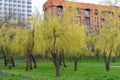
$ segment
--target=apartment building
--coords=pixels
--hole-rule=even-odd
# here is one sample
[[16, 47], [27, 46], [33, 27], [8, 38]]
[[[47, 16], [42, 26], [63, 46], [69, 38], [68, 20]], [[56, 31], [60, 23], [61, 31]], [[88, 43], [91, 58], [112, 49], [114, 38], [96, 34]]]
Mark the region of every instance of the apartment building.
[[22, 22], [24, 23], [26, 18], [31, 16], [32, 12], [32, 1], [30, 0], [0, 0], [0, 20], [4, 21], [15, 20], [13, 19], [18, 19]]
[[[105, 19], [103, 15], [100, 15], [105, 12], [110, 14], [114, 14], [115, 15], [113, 11], [114, 8], [114, 11], [118, 11], [120, 8], [115, 6], [114, 7], [110, 6], [99, 5], [86, 3], [74, 2], [72, 2], [64, 0], [47, 0], [47, 1], [43, 6], [43, 8], [44, 12], [49, 11], [55, 14], [59, 14], [57, 15], [61, 14], [61, 16], [64, 10], [64, 7], [70, 3], [72, 5], [69, 5], [69, 7], [73, 7], [71, 6], [74, 5], [76, 6], [76, 11], [77, 15], [75, 15], [75, 21], [76, 19], [78, 23], [79, 22], [84, 25], [86, 26], [86, 30], [90, 31], [94, 31], [94, 32], [98, 30], [101, 25], [102, 21], [103, 23]], [[116, 15], [117, 17], [120, 15]]]

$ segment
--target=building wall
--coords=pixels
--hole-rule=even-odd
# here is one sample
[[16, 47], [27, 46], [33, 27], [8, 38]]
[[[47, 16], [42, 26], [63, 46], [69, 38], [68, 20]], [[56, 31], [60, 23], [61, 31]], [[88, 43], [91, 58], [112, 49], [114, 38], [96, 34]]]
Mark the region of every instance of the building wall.
[[18, 19], [23, 22], [25, 22], [25, 19], [30, 16], [31, 16], [32, 12], [32, 1], [30, 0], [0, 0], [0, 19], [4, 21], [8, 21], [12, 19], [13, 20], [14, 19]]
[[[64, 7], [69, 4], [72, 5], [74, 5], [76, 8], [77, 16], [75, 16], [76, 20], [77, 20], [84, 25], [86, 25], [86, 30], [97, 31], [101, 25], [101, 23], [104, 19], [105, 18], [101, 16], [101, 12], [102, 13], [101, 11], [105, 11], [108, 13], [112, 13], [114, 8], [114, 10], [116, 10], [120, 9], [119, 7], [104, 6], [100, 5], [91, 4], [85, 3], [74, 2], [70, 2], [63, 0], [48, 0], [43, 6], [43, 8], [44, 12], [49, 11], [55, 14], [62, 14], [64, 10]], [[62, 10], [58, 9], [61, 7]]]

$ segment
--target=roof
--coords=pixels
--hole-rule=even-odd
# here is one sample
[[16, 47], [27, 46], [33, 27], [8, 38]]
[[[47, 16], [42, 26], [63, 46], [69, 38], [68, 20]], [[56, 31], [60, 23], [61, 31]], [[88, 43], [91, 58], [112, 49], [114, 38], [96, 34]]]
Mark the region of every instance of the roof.
[[64, 4], [65, 0], [49, 0], [42, 6], [52, 6], [50, 5], [54, 6], [58, 6], [63, 5], [63, 2]]
[[76, 5], [81, 7], [81, 8], [85, 9], [89, 8], [90, 9], [98, 9], [99, 8], [103, 10], [111, 11], [112, 9], [113, 8], [117, 10], [120, 9], [119, 7], [113, 6], [115, 7], [111, 6], [103, 5], [92, 4], [86, 3], [74, 2], [62, 0], [47, 0], [47, 1], [43, 6], [44, 8], [50, 6], [60, 6], [65, 4], [68, 3], [76, 4]]

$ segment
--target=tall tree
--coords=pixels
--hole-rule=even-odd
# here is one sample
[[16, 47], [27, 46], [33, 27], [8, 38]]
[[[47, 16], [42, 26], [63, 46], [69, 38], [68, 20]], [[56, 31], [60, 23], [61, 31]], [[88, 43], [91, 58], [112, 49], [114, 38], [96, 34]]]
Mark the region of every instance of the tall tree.
[[119, 26], [120, 28], [119, 20], [117, 12], [113, 9], [111, 13], [107, 12], [102, 13], [105, 18], [105, 20], [101, 27], [99, 34], [95, 35], [98, 37], [96, 37], [96, 41], [95, 45], [97, 49], [98, 48], [101, 52], [103, 56], [105, 64], [105, 67], [107, 71], [111, 68], [109, 68], [110, 62], [110, 60], [113, 55], [114, 55], [117, 48], [118, 45], [119, 47], [120, 42], [119, 44], [120, 40], [119, 42], [120, 35]]

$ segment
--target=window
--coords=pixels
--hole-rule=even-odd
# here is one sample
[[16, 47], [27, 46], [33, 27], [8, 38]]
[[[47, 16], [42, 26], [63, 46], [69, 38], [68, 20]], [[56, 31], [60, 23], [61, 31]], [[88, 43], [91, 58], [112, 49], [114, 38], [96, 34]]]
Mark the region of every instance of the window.
[[15, 0], [13, 0], [13, 2], [18, 2]]
[[18, 9], [18, 11], [21, 11], [21, 9]]
[[27, 8], [31, 8], [31, 6], [27, 6]]
[[24, 8], [22, 11], [25, 12]]
[[22, 3], [25, 3], [25, 1], [22, 1]]
[[27, 16], [31, 16], [31, 14], [27, 14]]
[[80, 9], [78, 8], [76, 10], [78, 15], [79, 13], [80, 15]]
[[105, 20], [104, 18], [101, 18], [101, 19], [102, 24]]
[[18, 5], [18, 7], [21, 7], [21, 5]]
[[12, 2], [12, 0], [9, 0], [9, 2]]
[[21, 1], [18, 1], [18, 3], [21, 3]]
[[10, 11], [12, 11], [11, 7], [9, 10]]
[[85, 22], [87, 27], [91, 26], [90, 25], [90, 18], [85, 18]]
[[12, 6], [16, 7], [18, 5], [15, 4]]
[[63, 7], [61, 6], [57, 6], [57, 11], [60, 13], [64, 12], [63, 11]]
[[46, 11], [49, 9], [45, 8], [43, 9]]
[[22, 14], [22, 16], [25, 16], [25, 14]]
[[95, 9], [95, 15], [98, 15], [98, 11], [99, 10]]
[[7, 12], [5, 12], [5, 15], [7, 15]]
[[21, 15], [22, 14], [18, 13], [18, 16], [21, 17]]
[[27, 2], [27, 4], [33, 4], [31, 2]]
[[13, 18], [16, 19], [16, 17]]
[[27, 12], [33, 12], [31, 10], [27, 10]]
[[4, 5], [7, 6], [6, 2]]
[[5, 10], [7, 10], [6, 6], [4, 9]]
[[12, 6], [12, 4], [9, 4], [9, 6]]
[[23, 9], [25, 6], [26, 5], [22, 5]]
[[1, 3], [0, 3], [1, 6], [3, 4]]
[[13, 11], [18, 11], [15, 9], [13, 9]]
[[23, 23], [24, 23], [25, 19], [26, 18], [22, 18]]
[[90, 12], [90, 9], [85, 9], [85, 16], [89, 16]]
[[86, 34], [87, 36], [90, 31], [91, 33], [90, 26], [90, 18], [86, 17], [85, 19], [86, 29]]

